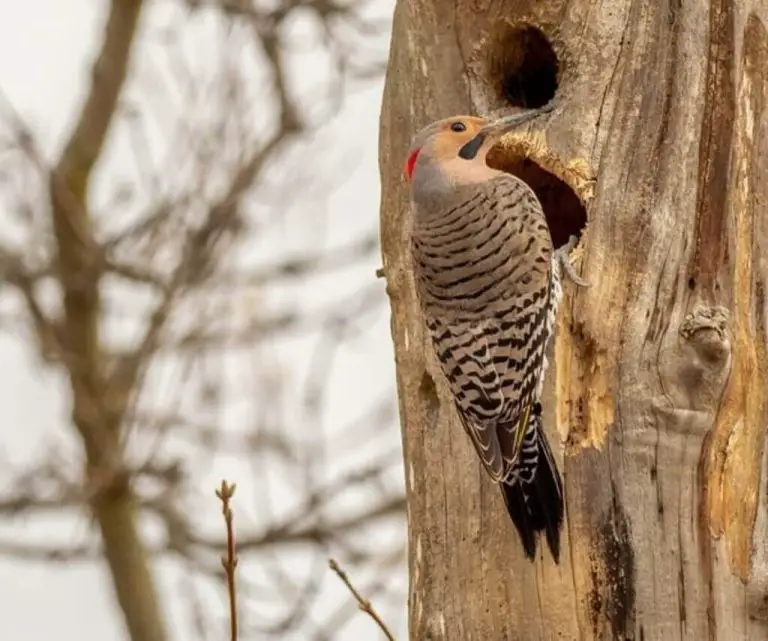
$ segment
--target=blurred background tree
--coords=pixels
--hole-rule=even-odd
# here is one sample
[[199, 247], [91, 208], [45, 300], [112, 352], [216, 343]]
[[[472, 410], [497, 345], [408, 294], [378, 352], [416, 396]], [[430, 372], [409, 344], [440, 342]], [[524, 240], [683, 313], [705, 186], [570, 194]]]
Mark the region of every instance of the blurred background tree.
[[[395, 631], [404, 628], [404, 505], [400, 449], [383, 283], [373, 275], [378, 265], [375, 192], [354, 188], [342, 199], [334, 192], [356, 177], [366, 141], [376, 140], [375, 118], [356, 120], [355, 115], [379, 101], [391, 10], [389, 2], [318, 0], [88, 0], [69, 3], [73, 18], [87, 15], [94, 25], [94, 45], [85, 58], [82, 87], [71, 87], [72, 115], [58, 139], [0, 83], [0, 359], [4, 364], [0, 444], [0, 581], [6, 588], [0, 636], [18, 640], [47, 638], [58, 615], [42, 603], [89, 613], [86, 619], [54, 630], [58, 638], [124, 638], [145, 641], [225, 637], [228, 607], [219, 558], [226, 541], [214, 490], [223, 476], [236, 484], [241, 639], [356, 639], [376, 634], [364, 618], [349, 621], [358, 608], [326, 564], [335, 555]], [[34, 87], [34, 63], [20, 55], [14, 68]], [[38, 3], [40, 23], [53, 19], [52, 0]], [[101, 607], [100, 593], [114, 599], [114, 610]], [[3, 9], [2, 23], [14, 24], [13, 10]], [[23, 587], [36, 576], [34, 593]]]

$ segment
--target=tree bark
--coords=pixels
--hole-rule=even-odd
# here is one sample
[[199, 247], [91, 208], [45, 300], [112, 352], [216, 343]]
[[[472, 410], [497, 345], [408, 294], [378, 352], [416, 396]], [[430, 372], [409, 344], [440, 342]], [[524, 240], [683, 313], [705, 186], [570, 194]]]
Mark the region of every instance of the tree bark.
[[[409, 618], [411, 639], [540, 639], [751, 640], [768, 638], [768, 549], [764, 446], [768, 401], [768, 373], [765, 294], [768, 262], [759, 248], [768, 242], [768, 4], [765, 0], [598, 1], [398, 0], [381, 120], [382, 246], [392, 318], [404, 446], [409, 532]], [[408, 202], [401, 170], [412, 135], [431, 120], [461, 113], [493, 114], [547, 102], [548, 45], [558, 60], [552, 78], [561, 107], [532, 126], [539, 134], [510, 134], [494, 153], [492, 163], [529, 179], [542, 199], [556, 243], [579, 222], [575, 193], [585, 206], [588, 222], [573, 262], [593, 287], [576, 291], [566, 284], [544, 399], [546, 425], [565, 480], [566, 513], [560, 566], [556, 566], [542, 544], [535, 564], [526, 561], [497, 489], [483, 472], [456, 417], [424, 333], [413, 290], [408, 247]]]

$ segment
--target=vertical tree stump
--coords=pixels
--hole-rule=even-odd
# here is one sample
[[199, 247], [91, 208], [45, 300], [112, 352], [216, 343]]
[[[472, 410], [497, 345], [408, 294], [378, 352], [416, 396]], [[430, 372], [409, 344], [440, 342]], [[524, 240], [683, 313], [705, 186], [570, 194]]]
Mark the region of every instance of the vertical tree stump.
[[[408, 500], [411, 639], [540, 640], [610, 639], [751, 641], [768, 638], [768, 526], [765, 489], [768, 374], [765, 289], [768, 272], [768, 4], [765, 0], [593, 1], [398, 0], [381, 125], [382, 208], [381, 233], [397, 366]], [[526, 560], [497, 488], [486, 478], [458, 421], [426, 339], [413, 290], [408, 247], [408, 201], [401, 171], [412, 135], [429, 121], [459, 113], [494, 115], [547, 103], [555, 94], [562, 103], [555, 113], [502, 140], [489, 162], [528, 180], [541, 198], [557, 246], [571, 233], [583, 232], [573, 262], [593, 288], [577, 290], [567, 284], [544, 398], [546, 423], [567, 487], [562, 563], [556, 567], [544, 546], [533, 565]]]

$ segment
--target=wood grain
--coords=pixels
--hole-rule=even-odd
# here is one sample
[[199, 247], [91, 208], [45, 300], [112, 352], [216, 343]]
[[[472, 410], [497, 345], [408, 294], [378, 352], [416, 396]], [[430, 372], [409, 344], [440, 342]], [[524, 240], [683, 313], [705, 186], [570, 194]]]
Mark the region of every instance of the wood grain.
[[[381, 239], [392, 317], [408, 498], [411, 639], [597, 640], [602, 639], [743, 641], [768, 638], [768, 521], [765, 490], [768, 371], [765, 292], [768, 269], [768, 8], [767, 0], [556, 1], [400, 0], [397, 5], [381, 122]], [[502, 92], [499, 69], [516, 58], [508, 34], [521, 25], [535, 25], [546, 34], [558, 55], [558, 95], [564, 105], [527, 144], [511, 136], [498, 150], [512, 168], [524, 154], [568, 181], [587, 203], [588, 222], [577, 265], [594, 287], [576, 292], [567, 286], [544, 400], [546, 425], [564, 470], [567, 510], [562, 559], [559, 567], [545, 553], [532, 565], [525, 560], [496, 488], [482, 472], [447, 400], [446, 388], [426, 344], [410, 275], [407, 195], [400, 175], [411, 136], [427, 122], [456, 113], [496, 114], [510, 109]]]

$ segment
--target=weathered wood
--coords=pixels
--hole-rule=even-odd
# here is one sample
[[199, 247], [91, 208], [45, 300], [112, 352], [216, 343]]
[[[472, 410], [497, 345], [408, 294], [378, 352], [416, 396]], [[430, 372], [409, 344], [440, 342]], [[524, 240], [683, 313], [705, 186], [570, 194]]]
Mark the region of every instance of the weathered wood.
[[[768, 0], [625, 0], [599, 1], [398, 0], [381, 123], [382, 218], [381, 233], [397, 366], [408, 499], [411, 638], [468, 640], [611, 639], [749, 641], [768, 638], [768, 533], [765, 437], [768, 414], [768, 369], [765, 297], [768, 257]], [[408, 251], [408, 206], [401, 168], [413, 133], [431, 120], [459, 113], [493, 113], [546, 99], [546, 40], [558, 57], [557, 92], [563, 108], [534, 125], [540, 136], [513, 135], [495, 152], [493, 163], [537, 181], [554, 232], [559, 235], [576, 222], [578, 208], [563, 199], [574, 195], [539, 167], [563, 179], [585, 202], [589, 221], [575, 263], [594, 287], [575, 291], [567, 285], [545, 397], [545, 420], [565, 476], [567, 509], [561, 565], [555, 566], [545, 550], [533, 565], [525, 560], [497, 488], [485, 477], [457, 421], [425, 339], [413, 292]], [[543, 40], [519, 29], [527, 24], [541, 29]]]

